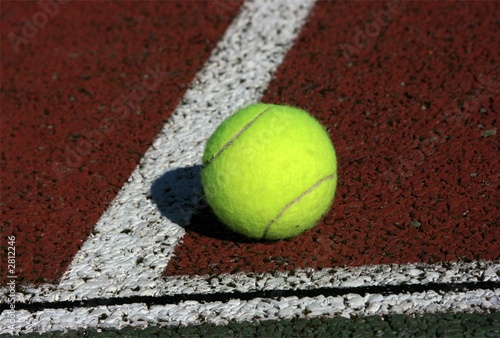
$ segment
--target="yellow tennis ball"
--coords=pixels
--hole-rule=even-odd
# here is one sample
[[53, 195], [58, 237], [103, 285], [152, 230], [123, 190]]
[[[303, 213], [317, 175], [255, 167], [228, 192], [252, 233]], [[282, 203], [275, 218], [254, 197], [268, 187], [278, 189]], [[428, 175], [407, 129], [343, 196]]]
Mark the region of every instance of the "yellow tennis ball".
[[328, 134], [320, 123], [306, 112], [300, 109], [288, 106], [258, 103], [240, 110], [225, 120], [216, 130], [207, 142], [203, 158], [201, 177], [205, 198], [219, 219], [234, 231], [250, 238], [276, 240], [295, 236], [315, 226], [319, 219], [329, 210], [335, 193], [337, 181], [337, 162], [335, 150]]

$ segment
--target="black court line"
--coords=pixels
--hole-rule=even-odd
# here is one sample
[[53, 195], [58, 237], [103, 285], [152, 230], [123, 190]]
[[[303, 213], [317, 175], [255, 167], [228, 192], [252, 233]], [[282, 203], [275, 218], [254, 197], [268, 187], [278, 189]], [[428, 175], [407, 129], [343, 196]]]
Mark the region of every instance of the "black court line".
[[[258, 298], [278, 299], [282, 297], [290, 297], [295, 296], [299, 298], [321, 296], [342, 296], [348, 294], [357, 294], [363, 296], [367, 294], [380, 294], [384, 295], [433, 291], [440, 293], [449, 292], [462, 292], [483, 289], [487, 289], [492, 290], [496, 288], [500, 288], [500, 282], [489, 281], [487, 282], [438, 283], [371, 286], [341, 288], [327, 287], [310, 289], [288, 290], [269, 290], [246, 292], [200, 293], [169, 295], [156, 297], [152, 296], [137, 296], [122, 298], [118, 297], [110, 298], [97, 298], [75, 301], [44, 302], [22, 303], [15, 303], [15, 310], [26, 310], [30, 312], [35, 312], [47, 309], [58, 309], [91, 308], [99, 306], [112, 306], [139, 303], [143, 303], [149, 306], [158, 305], [177, 304], [184, 301], [196, 301], [201, 303], [214, 302], [227, 302], [232, 299], [247, 300]], [[10, 308], [10, 304], [1, 304], [0, 308], [2, 312]]]

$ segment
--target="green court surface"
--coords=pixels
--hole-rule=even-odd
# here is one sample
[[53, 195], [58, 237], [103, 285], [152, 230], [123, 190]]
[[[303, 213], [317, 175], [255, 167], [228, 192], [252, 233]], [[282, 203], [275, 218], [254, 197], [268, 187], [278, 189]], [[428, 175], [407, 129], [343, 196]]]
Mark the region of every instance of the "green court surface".
[[[422, 316], [411, 317], [403, 315], [397, 315], [381, 317], [375, 316], [352, 319], [338, 318], [304, 319], [277, 321], [263, 321], [259, 323], [230, 323], [224, 326], [208, 325], [164, 328], [152, 327], [145, 329], [126, 329], [119, 331], [112, 330], [108, 331], [75, 331], [64, 333], [47, 333], [43, 337], [169, 337], [479, 337], [500, 337], [500, 311], [488, 314], [471, 314], [463, 313], [429, 314]], [[26, 337], [41, 337], [38, 333], [27, 334]]]

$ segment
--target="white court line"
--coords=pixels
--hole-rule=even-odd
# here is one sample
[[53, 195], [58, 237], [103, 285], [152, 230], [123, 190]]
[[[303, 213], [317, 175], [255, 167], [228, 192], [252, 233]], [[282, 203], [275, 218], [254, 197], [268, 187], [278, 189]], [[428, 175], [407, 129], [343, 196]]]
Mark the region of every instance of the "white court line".
[[[277, 299], [256, 298], [249, 300], [231, 300], [227, 302], [216, 302], [202, 303], [195, 301], [185, 301], [178, 304], [154, 305], [139, 303], [111, 306], [97, 306], [92, 308], [58, 309], [50, 309], [34, 313], [23, 310], [16, 313], [18, 323], [24, 323], [16, 325], [16, 333], [23, 334], [35, 331], [40, 332], [91, 329], [121, 329], [125, 327], [163, 327], [175, 325], [194, 325], [211, 324], [224, 325], [230, 322], [254, 322], [262, 320], [275, 320], [297, 318], [336, 317], [352, 318], [374, 315], [382, 316], [386, 315], [403, 314], [409, 316], [433, 313], [467, 312], [472, 313], [490, 313], [498, 310], [498, 306], [488, 300], [500, 299], [500, 289], [494, 290], [480, 290], [440, 293], [431, 291], [408, 294], [393, 294], [385, 296], [380, 294], [369, 294], [362, 296], [355, 294], [347, 294], [342, 296], [294, 297], [284, 297]], [[0, 334], [9, 332], [4, 329], [0, 329]]]
[[[193, 165], [200, 164], [206, 140], [223, 119], [239, 108], [259, 100], [277, 68], [282, 62], [312, 8], [314, 1], [266, 0], [247, 1], [233, 22], [175, 111], [170, 121], [166, 124], [125, 185], [95, 227], [92, 235], [83, 245], [59, 284], [59, 289], [69, 291], [60, 297], [64, 299], [74, 299], [78, 297], [111, 297], [137, 295], [152, 295], [164, 287], [162, 275], [175, 248], [186, 233], [182, 225], [187, 225], [202, 193], [198, 186], [197, 172]], [[175, 223], [162, 215], [150, 197], [149, 191], [154, 181], [167, 171], [181, 169], [178, 173], [180, 179], [172, 180], [175, 199], [165, 200], [161, 207], [165, 214], [175, 215]]]
[[[50, 309], [50, 303], [60, 300], [62, 291], [54, 285], [25, 289], [18, 299], [19, 303], [49, 302], [46, 310], [32, 312], [18, 309], [14, 314], [16, 321], [14, 333], [23, 334], [35, 331], [40, 332], [88, 329], [102, 329], [111, 328], [182, 325], [223, 324], [233, 321], [277, 320], [294, 318], [335, 317], [348, 318], [375, 315], [379, 316], [397, 314], [416, 315], [453, 312], [488, 313], [500, 310], [500, 288], [441, 292], [430, 289], [422, 292], [383, 294], [376, 293], [356, 294], [353, 288], [375, 286], [395, 286], [409, 284], [423, 285], [433, 283], [500, 282], [500, 261], [479, 261], [471, 263], [456, 263], [384, 265], [324, 269], [319, 271], [308, 269], [270, 273], [248, 273], [224, 274], [217, 276], [172, 276], [167, 278], [163, 289], [158, 291], [156, 296], [181, 294], [188, 295], [195, 293], [208, 295], [205, 302], [190, 300], [175, 304], [151, 305], [141, 302], [119, 305], [78, 307], [66, 309]], [[336, 296], [321, 295], [312, 297], [280, 296], [281, 290], [306, 290], [326, 287], [347, 288], [352, 292]], [[209, 294], [229, 292], [250, 292], [263, 291], [278, 291], [273, 298], [257, 297], [249, 300], [233, 299], [224, 302], [211, 300]], [[6, 311], [0, 314], [0, 333], [12, 333], [6, 324], [10, 314]]]
[[[283, 290], [302, 290], [324, 288], [350, 288], [375, 286], [424, 285], [430, 283], [439, 283], [443, 284], [473, 282], [500, 282], [500, 261], [477, 261], [472, 263], [456, 262], [443, 262], [432, 264], [421, 263], [397, 265], [372, 265], [356, 267], [338, 267], [319, 270], [309, 269], [299, 269], [292, 271], [275, 271], [271, 273], [260, 273], [242, 272], [233, 274], [207, 275], [182, 275], [165, 277], [163, 287], [156, 290], [154, 296], [171, 296], [183, 294], [207, 294]], [[50, 303], [68, 299], [64, 295], [66, 291], [58, 289], [57, 285], [46, 284], [38, 287], [26, 286], [16, 299], [20, 303]], [[6, 301], [7, 288], [0, 288], [0, 299], [2, 303]], [[81, 294], [78, 299], [90, 299], [89, 295]]]

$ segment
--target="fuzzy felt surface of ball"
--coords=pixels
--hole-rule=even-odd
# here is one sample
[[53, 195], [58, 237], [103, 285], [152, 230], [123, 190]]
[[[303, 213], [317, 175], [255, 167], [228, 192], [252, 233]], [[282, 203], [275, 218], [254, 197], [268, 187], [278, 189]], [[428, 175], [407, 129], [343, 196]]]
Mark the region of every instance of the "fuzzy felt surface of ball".
[[295, 236], [315, 226], [319, 220], [329, 209], [334, 198], [337, 182], [337, 160], [335, 150], [328, 134], [323, 126], [313, 117], [303, 110], [294, 107], [261, 103], [256, 103], [240, 110], [223, 121], [208, 140], [205, 148], [201, 178], [205, 198], [218, 218], [235, 232], [254, 239], [278, 240]]

